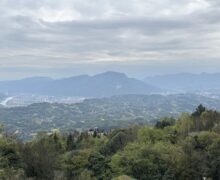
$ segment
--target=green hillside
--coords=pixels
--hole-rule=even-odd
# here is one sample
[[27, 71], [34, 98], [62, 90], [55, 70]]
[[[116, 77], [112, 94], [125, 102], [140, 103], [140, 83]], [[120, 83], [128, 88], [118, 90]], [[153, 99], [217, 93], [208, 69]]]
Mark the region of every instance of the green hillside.
[[134, 126], [123, 129], [117, 129], [105, 134], [99, 129], [81, 132], [73, 131], [67, 134], [62, 134], [57, 130], [48, 135], [44, 133], [39, 133], [37, 137], [31, 141], [24, 143], [17, 140], [1, 131], [0, 142], [0, 179], [7, 180], [26, 180], [30, 179], [39, 180], [117, 180], [131, 180], [135, 179], [146, 180], [169, 180], [173, 179], [180, 180], [200, 180], [205, 179], [216, 180], [220, 179], [220, 112], [209, 110], [201, 105], [191, 114], [185, 113], [175, 119], [164, 118], [157, 122], [155, 127], [141, 126]]
[[191, 112], [197, 105], [201, 103], [210, 108], [220, 109], [220, 100], [192, 94], [184, 94], [180, 95], [169, 95], [165, 96], [161, 95], [136, 95], [114, 96], [110, 98], [96, 99], [85, 100], [83, 103], [69, 105], [65, 104], [50, 104], [48, 103], [34, 104], [27, 107], [0, 108], [0, 123], [5, 124], [7, 130], [12, 133], [16, 132], [17, 136], [23, 139], [30, 138], [32, 134], [41, 131], [49, 131], [58, 128], [62, 131], [73, 129], [84, 130], [89, 128], [98, 127], [108, 129], [119, 127], [128, 127], [129, 125], [140, 124], [152, 124], [162, 117], [176, 117], [183, 112]]

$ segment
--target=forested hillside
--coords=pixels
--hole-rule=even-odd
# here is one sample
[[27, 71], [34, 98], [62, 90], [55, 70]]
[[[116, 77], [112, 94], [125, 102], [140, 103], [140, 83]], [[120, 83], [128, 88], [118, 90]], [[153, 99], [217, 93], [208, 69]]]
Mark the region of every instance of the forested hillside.
[[128, 127], [129, 125], [152, 124], [159, 119], [165, 116], [170, 117], [176, 117], [182, 113], [180, 112], [187, 112], [191, 113], [196, 106], [201, 103], [210, 108], [220, 109], [220, 99], [211, 98], [193, 94], [175, 94], [173, 95], [133, 95], [115, 96], [108, 98], [84, 100], [84, 102], [75, 104], [53, 104], [45, 103], [35, 104], [25, 107], [4, 108], [0, 108], [0, 123], [5, 124], [6, 128], [9, 132], [14, 133], [22, 139], [28, 139], [33, 135], [39, 131], [49, 131], [58, 128], [62, 131], [65, 131], [71, 129], [77, 129], [84, 130], [90, 128], [99, 127], [105, 129]]
[[184, 113], [176, 119], [170, 118], [164, 118], [157, 122], [154, 127], [142, 126], [134, 126], [124, 129], [115, 129], [108, 133], [104, 133], [99, 129], [95, 129], [83, 132], [72, 131], [67, 134], [63, 134], [56, 130], [49, 135], [40, 132], [37, 137], [31, 141], [25, 143], [18, 141], [13, 137], [1, 131], [0, 142], [0, 179], [4, 180], [24, 180], [30, 178], [38, 180], [90, 180], [103, 179], [128, 180], [132, 179], [149, 180], [168, 180], [172, 179], [183, 180], [197, 180], [208, 179], [216, 180], [220, 179], [220, 113], [216, 111], [207, 109], [201, 105], [192, 114]]

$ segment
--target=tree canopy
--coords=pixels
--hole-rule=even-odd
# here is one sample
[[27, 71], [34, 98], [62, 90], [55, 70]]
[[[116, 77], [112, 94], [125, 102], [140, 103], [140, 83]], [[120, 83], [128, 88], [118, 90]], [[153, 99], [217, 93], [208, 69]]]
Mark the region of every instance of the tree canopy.
[[205, 179], [216, 180], [220, 179], [220, 113], [216, 111], [210, 110], [201, 105], [191, 114], [183, 113], [178, 119], [168, 118], [164, 118], [157, 122], [154, 127], [146, 126], [134, 126], [123, 129], [116, 129], [106, 134], [101, 131], [96, 131], [95, 135], [90, 131], [80, 132], [74, 131], [68, 134], [63, 134], [56, 130], [51, 134], [42, 133], [32, 140], [28, 142], [21, 142], [15, 138], [5, 134], [3, 129], [0, 132], [0, 179], [7, 180], [23, 180], [32, 178], [38, 180], [70, 180], [74, 179], [79, 180], [131, 180], [135, 179], [146, 180], [200, 180]]

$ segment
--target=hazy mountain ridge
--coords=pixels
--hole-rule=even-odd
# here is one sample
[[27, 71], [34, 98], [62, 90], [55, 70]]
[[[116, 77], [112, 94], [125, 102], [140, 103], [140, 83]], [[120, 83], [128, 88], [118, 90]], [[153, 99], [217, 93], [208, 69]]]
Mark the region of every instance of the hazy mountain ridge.
[[115, 95], [128, 94], [144, 94], [156, 92], [160, 92], [160, 89], [133, 78], [128, 78], [125, 74], [114, 72], [107, 72], [93, 76], [84, 75], [62, 79], [55, 80], [45, 77], [39, 77], [29, 78], [21, 80], [13, 81], [0, 82], [0, 92], [7, 93], [23, 93], [38, 94], [60, 96], [72, 96], [95, 97], [102, 97]]
[[162, 75], [161, 75], [150, 77], [146, 77], [144, 80], [145, 82], [158, 87], [165, 89], [167, 89], [179, 91], [202, 91], [217, 92], [220, 88], [220, 73], [211, 74], [207, 73], [196, 74], [186, 73], [182, 73], [178, 74]]

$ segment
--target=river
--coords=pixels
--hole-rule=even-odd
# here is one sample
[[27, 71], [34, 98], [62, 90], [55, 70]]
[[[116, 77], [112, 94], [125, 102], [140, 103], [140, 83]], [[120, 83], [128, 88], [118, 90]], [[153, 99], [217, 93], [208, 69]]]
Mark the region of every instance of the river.
[[7, 103], [15, 97], [7, 97], [6, 99], [0, 102], [0, 105], [7, 106]]

